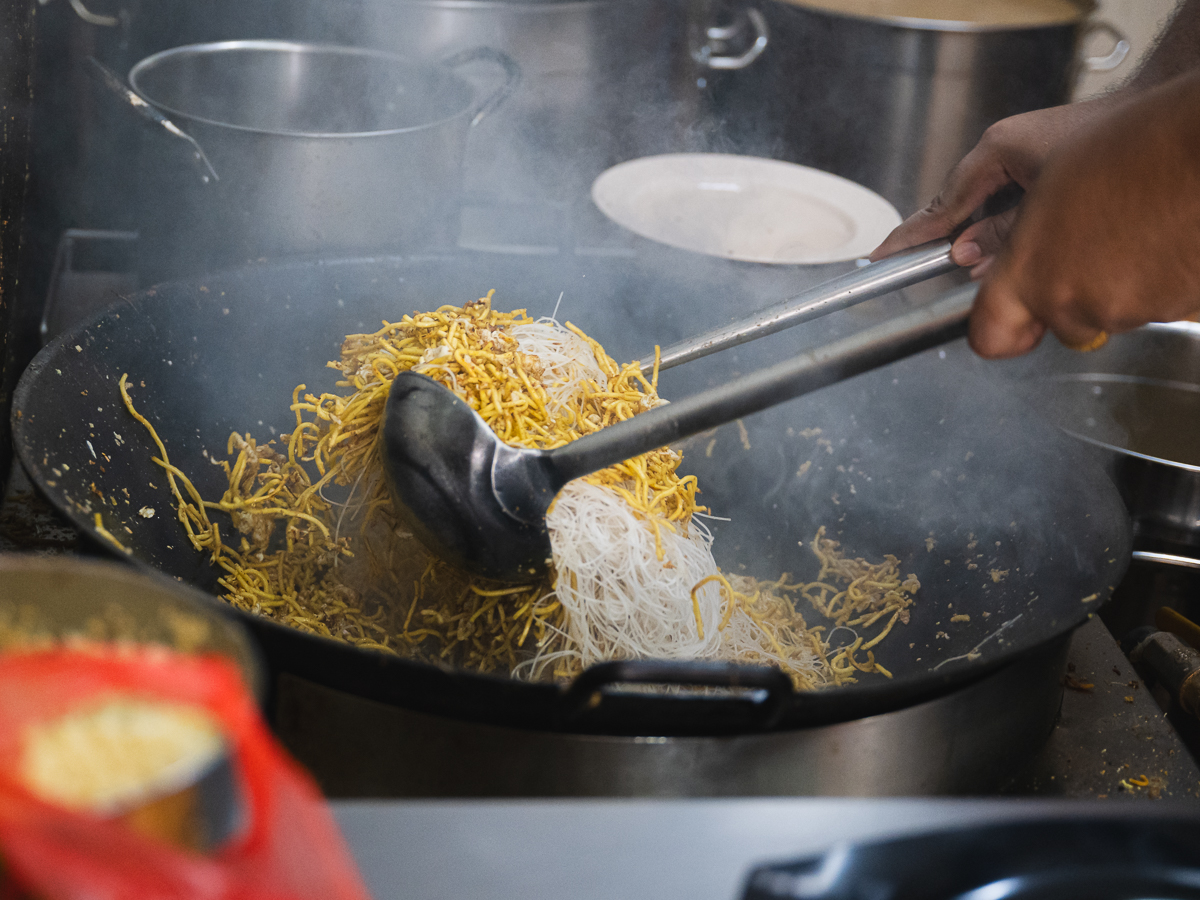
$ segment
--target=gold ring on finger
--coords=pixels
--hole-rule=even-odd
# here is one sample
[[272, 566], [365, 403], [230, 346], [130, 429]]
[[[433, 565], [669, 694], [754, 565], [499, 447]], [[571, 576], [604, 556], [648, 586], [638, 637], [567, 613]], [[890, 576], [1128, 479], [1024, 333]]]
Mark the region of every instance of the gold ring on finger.
[[1064, 342], [1064, 346], [1072, 350], [1083, 353], [1091, 352], [1099, 349], [1105, 345], [1108, 341], [1110, 336], [1106, 331], [1101, 330], [1093, 337], [1087, 341], [1079, 343], [1068, 343]]

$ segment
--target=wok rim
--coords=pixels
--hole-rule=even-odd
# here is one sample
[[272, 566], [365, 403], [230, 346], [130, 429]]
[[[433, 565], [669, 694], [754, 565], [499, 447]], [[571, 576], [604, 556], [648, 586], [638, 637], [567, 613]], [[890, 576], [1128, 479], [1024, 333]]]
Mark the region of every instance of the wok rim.
[[[140, 290], [64, 332], [45, 345], [23, 373], [13, 393], [11, 419], [15, 454], [35, 488], [79, 531], [86, 541], [134, 568], [170, 578], [170, 574], [144, 560], [126, 555], [100, 536], [91, 520], [54, 490], [35, 457], [35, 448], [29, 440], [29, 424], [23, 414], [39, 381], [53, 370], [52, 361], [59, 353], [65, 361], [80, 356], [67, 350], [83, 343], [82, 335], [111, 319], [118, 319], [140, 300], [153, 308], [166, 308], [161, 292], [172, 285], [184, 288], [224, 278], [244, 278], [255, 271], [282, 271], [370, 264], [397, 265], [404, 268], [480, 255], [462, 253], [455, 255], [386, 255], [331, 259], [317, 256], [261, 261], [196, 277], [160, 283]], [[904, 678], [791, 694], [780, 723], [761, 729], [747, 729], [733, 734], [781, 732], [826, 726], [885, 714], [938, 699], [984, 679], [1073, 632], [1095, 614], [1091, 604], [1078, 604], [1077, 611], [1033, 642], [942, 674], [933, 669]], [[453, 680], [457, 689], [474, 684], [485, 692], [520, 692], [558, 708], [573, 683], [519, 681], [510, 677], [438, 665], [393, 654], [361, 649], [351, 644], [306, 633], [230, 606], [198, 585], [186, 585], [237, 617], [251, 632], [272, 675], [276, 674], [272, 654], [263, 647], [263, 634], [294, 644], [299, 651], [289, 656], [313, 656], [303, 648], [311, 648], [353, 661], [356, 668], [367, 670], [396, 667], [418, 677]], [[330, 679], [321, 663], [311, 667], [326, 677], [314, 677], [290, 668], [283, 670], [334, 688], [383, 703], [463, 721], [496, 724], [524, 730], [603, 735], [650, 734], [563, 726], [561, 715], [542, 715], [537, 723], [418, 704], [395, 699], [395, 691], [377, 689], [366, 693], [352, 677]], [[1131, 562], [1132, 534], [1126, 516], [1122, 550], [1111, 582], [1115, 588]], [[666, 737], [716, 736], [667, 728], [653, 734]], [[1110, 485], [1114, 501], [1123, 508], [1115, 487]], [[823, 697], [845, 697], [847, 701], [825, 701]]]

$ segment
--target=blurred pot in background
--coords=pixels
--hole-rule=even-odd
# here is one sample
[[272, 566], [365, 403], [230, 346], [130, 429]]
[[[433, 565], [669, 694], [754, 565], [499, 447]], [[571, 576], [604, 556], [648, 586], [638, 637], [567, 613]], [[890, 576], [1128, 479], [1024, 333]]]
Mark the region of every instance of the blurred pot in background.
[[672, 8], [669, 3], [638, 0], [364, 0], [358, 4], [362, 21], [359, 38], [366, 44], [417, 56], [434, 57], [484, 43], [507, 53], [521, 66], [525, 81], [513, 99], [505, 117], [483, 126], [468, 158], [468, 187], [475, 192], [512, 199], [565, 202], [585, 201], [591, 180], [612, 163], [641, 152], [641, 132], [653, 131], [653, 125], [639, 120], [638, 110], [665, 99], [666, 72], [671, 63]]
[[[139, 273], [143, 282], [226, 267], [257, 258], [298, 254], [418, 251], [450, 245], [468, 136], [516, 87], [521, 75], [508, 56], [486, 48], [467, 49], [440, 62], [412, 62], [390, 53], [328, 44], [272, 41], [231, 41], [177, 47], [154, 55], [134, 65], [128, 81], [135, 91], [198, 144], [216, 172], [197, 169], [195, 147], [160, 128], [147, 129], [139, 163]], [[474, 87], [455, 71], [471, 63], [488, 63], [495, 76], [489, 92]]]
[[[750, 0], [746, 4], [718, 0], [690, 0], [688, 31], [697, 84], [694, 117], [714, 123], [705, 139], [715, 148], [778, 157], [834, 172], [878, 191], [907, 216], [931, 198], [950, 169], [972, 148], [988, 125], [1010, 115], [1067, 102], [1080, 67], [1095, 71], [1116, 68], [1128, 54], [1129, 44], [1111, 25], [1089, 19], [1095, 7], [1093, 0], [978, 3], [956, 0]], [[1083, 59], [1081, 46], [1086, 35], [1104, 31], [1114, 46], [1107, 56]]]

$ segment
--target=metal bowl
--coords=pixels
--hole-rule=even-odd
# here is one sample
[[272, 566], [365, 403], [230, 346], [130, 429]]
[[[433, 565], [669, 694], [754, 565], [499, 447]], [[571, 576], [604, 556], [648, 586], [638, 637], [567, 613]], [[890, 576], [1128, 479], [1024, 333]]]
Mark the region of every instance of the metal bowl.
[[1200, 548], [1200, 325], [1189, 322], [1152, 324], [1112, 338], [1106, 346], [1092, 353], [1078, 354], [1051, 340], [1031, 359], [1023, 381], [1031, 401], [1063, 430], [1098, 448], [1134, 520], [1136, 535]]

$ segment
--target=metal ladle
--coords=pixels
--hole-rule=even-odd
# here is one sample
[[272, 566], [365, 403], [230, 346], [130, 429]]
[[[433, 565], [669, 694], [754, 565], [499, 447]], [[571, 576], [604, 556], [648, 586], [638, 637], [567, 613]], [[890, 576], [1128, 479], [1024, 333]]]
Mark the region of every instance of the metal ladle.
[[[397, 376], [391, 387], [383, 422], [384, 466], [398, 515], [433, 554], [472, 574], [506, 582], [529, 582], [547, 569], [552, 557], [545, 515], [555, 496], [567, 482], [646, 452], [963, 336], [975, 290], [968, 289], [859, 333], [701, 393], [647, 411], [552, 450], [521, 449], [505, 445], [467, 403], [429, 377], [407, 371]], [[851, 275], [867, 276], [872, 266]]]

